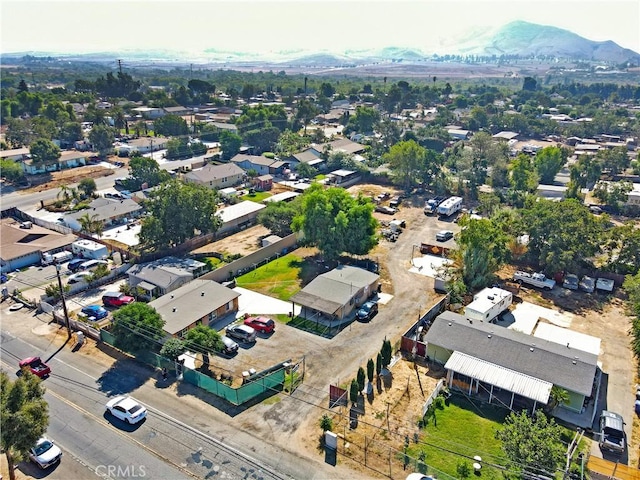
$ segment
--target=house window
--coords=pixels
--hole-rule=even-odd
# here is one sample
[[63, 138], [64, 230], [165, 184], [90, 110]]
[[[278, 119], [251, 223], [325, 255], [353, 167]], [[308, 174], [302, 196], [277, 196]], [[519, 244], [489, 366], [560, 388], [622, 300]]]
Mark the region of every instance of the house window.
[[226, 311], [227, 311], [231, 310], [233, 306], [233, 302], [231, 301], [226, 304]]
[[217, 315], [215, 311], [214, 311], [210, 313], [208, 317], [210, 323], [217, 319]]
[[181, 339], [182, 338], [184, 337], [189, 329], [188, 327], [183, 329], [178, 333], [178, 335]]
[[228, 180], [227, 177], [225, 177], [221, 180], [224, 182], [228, 182], [226, 181]]

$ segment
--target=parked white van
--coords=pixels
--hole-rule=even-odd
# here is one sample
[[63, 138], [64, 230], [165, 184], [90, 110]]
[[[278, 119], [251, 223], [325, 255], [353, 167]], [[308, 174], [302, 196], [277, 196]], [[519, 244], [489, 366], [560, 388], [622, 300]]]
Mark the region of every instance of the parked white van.
[[78, 269], [78, 271], [92, 271], [98, 267], [99, 265], [103, 265], [108, 266], [108, 261], [102, 260], [89, 260], [83, 263], [82, 263]]

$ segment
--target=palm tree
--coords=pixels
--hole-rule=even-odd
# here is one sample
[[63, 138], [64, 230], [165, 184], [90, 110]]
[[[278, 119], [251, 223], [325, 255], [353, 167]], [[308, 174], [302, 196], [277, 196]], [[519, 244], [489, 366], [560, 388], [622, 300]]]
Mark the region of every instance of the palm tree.
[[547, 404], [547, 409], [550, 413], [552, 411], [557, 407], [569, 403], [569, 395], [567, 391], [556, 385], [554, 385], [550, 392], [550, 401], [548, 405]]
[[117, 107], [112, 110], [114, 126], [119, 131], [124, 128], [126, 135], [129, 135], [129, 129], [127, 119], [121, 107]]
[[57, 195], [56, 198], [63, 201], [68, 202], [71, 197], [73, 196], [72, 193], [73, 189], [66, 185], [64, 184], [60, 186], [60, 190]]
[[102, 234], [104, 229], [104, 225], [102, 221], [98, 219], [98, 215], [93, 215], [91, 216], [87, 213], [80, 217], [78, 220], [81, 226], [81, 231], [91, 234], [94, 234], [98, 236], [98, 239]]

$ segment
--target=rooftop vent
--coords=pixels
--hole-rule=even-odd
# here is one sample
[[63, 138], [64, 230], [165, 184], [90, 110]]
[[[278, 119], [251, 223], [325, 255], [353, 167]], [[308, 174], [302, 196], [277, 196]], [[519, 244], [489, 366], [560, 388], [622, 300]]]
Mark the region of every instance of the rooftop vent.
[[491, 339], [489, 338], [492, 338], [492, 335], [490, 334], [488, 334], [487, 337], [487, 338]]
[[577, 363], [574, 359], [572, 362], [573, 365], [577, 365]]
[[533, 352], [534, 350], [534, 349], [532, 346], [530, 349], [530, 352]]
[[452, 326], [452, 323], [450, 322], [449, 321], [448, 326]]
[[201, 296], [204, 296], [205, 294], [205, 292], [203, 291], [201, 291]]
[[175, 307], [173, 307], [172, 312], [176, 312], [177, 308]]

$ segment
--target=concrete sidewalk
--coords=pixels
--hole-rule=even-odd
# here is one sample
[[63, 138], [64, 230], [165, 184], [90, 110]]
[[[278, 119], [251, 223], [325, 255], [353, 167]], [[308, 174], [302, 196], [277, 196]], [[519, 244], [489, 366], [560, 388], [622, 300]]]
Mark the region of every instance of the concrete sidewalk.
[[293, 311], [294, 315], [300, 314], [301, 307], [297, 305], [294, 308], [292, 303], [283, 301], [269, 296], [258, 293], [236, 286], [233, 290], [241, 294], [239, 298], [239, 310], [235, 318], [243, 317], [247, 313], [251, 315], [256, 314], [287, 314]]

